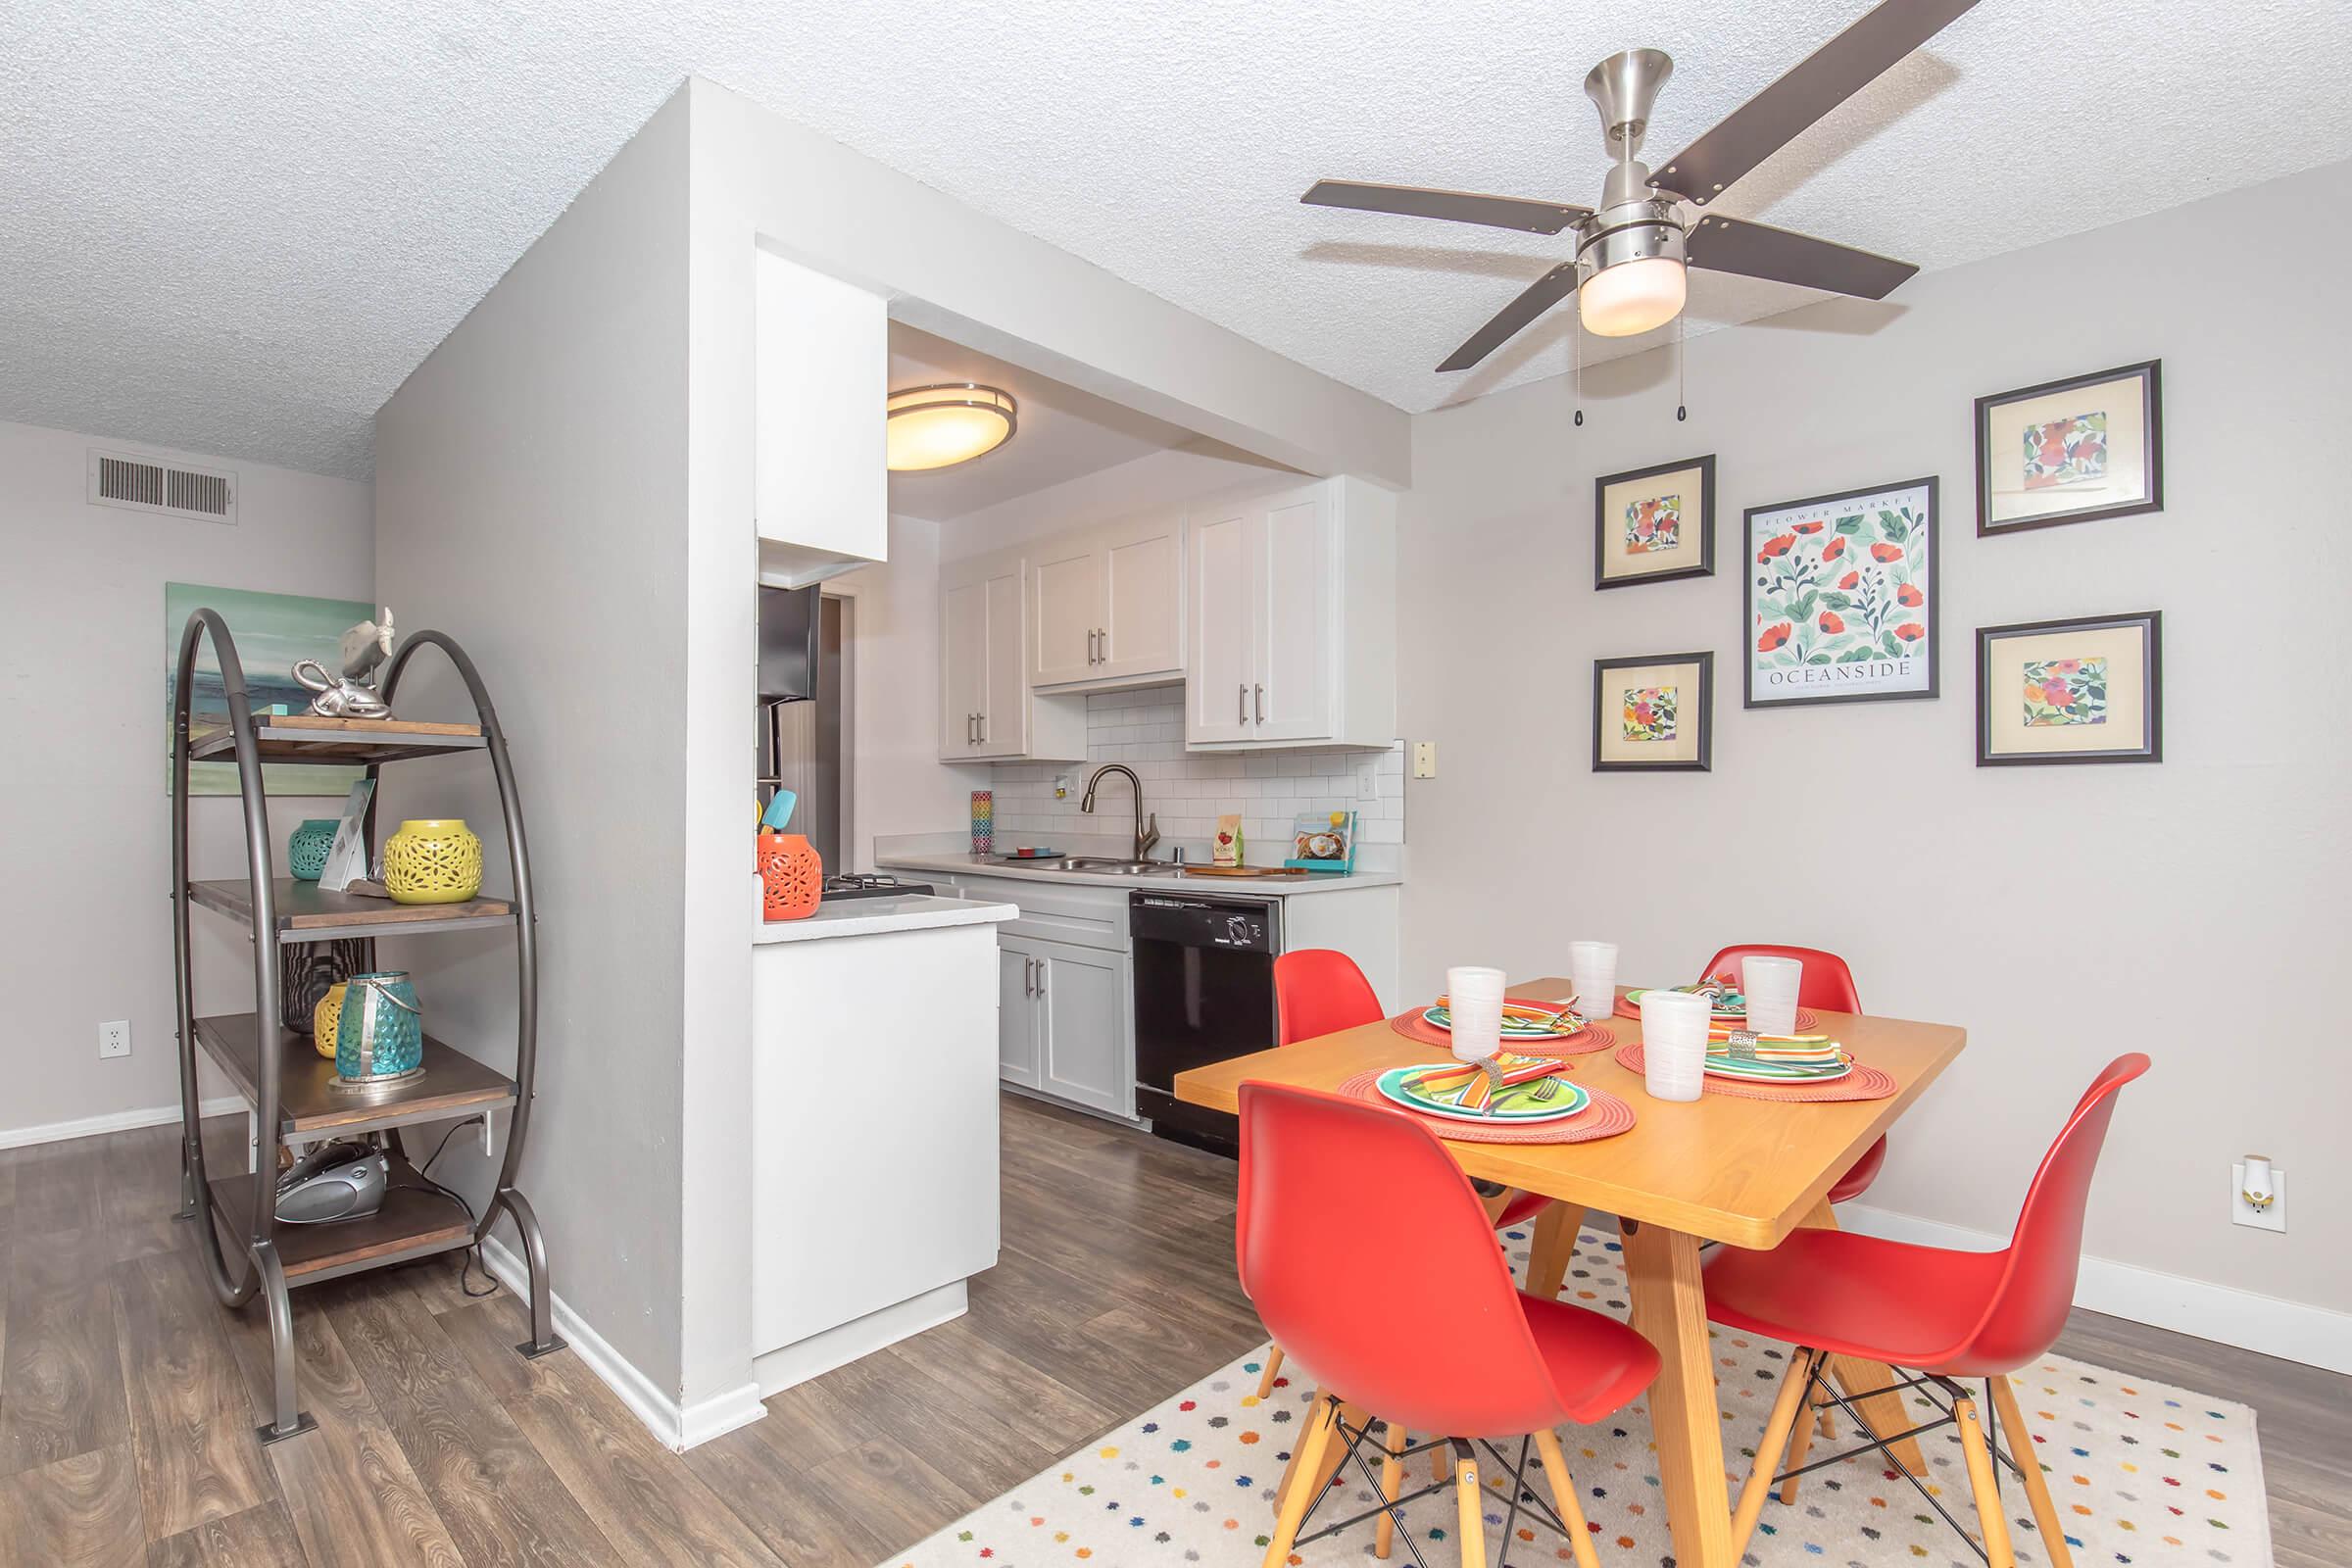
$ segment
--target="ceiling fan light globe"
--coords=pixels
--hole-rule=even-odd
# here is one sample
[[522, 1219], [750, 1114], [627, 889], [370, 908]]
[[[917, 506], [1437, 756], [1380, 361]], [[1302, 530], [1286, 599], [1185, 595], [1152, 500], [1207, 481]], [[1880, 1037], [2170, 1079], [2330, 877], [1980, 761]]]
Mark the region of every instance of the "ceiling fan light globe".
[[1581, 287], [1577, 296], [1583, 327], [1600, 337], [1625, 337], [1646, 332], [1673, 320], [1684, 309], [1687, 298], [1687, 276], [1684, 262], [1672, 257], [1646, 257], [1619, 263], [1594, 272]]

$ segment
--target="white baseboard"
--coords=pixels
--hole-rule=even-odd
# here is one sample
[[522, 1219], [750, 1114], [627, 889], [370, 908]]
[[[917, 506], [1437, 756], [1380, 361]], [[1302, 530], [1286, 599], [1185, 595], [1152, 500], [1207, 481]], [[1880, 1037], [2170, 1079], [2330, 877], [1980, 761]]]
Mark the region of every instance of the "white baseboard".
[[[43, 1144], [173, 1123], [181, 1118], [181, 1106], [176, 1102], [168, 1105], [128, 1110], [76, 1119], [10, 1129], [0, 1129], [0, 1150]], [[199, 1114], [206, 1117], [247, 1110], [247, 1102], [239, 1097], [229, 1096], [199, 1102]]]
[[[2169, 1274], [2085, 1254], [2082, 1257], [2074, 1303], [2086, 1309], [2337, 1372], [2352, 1374], [2352, 1313], [2273, 1298], [2220, 1284]], [[1856, 1232], [1911, 1243], [1964, 1250], [1996, 1250], [2007, 1245], [2007, 1238], [1856, 1203], [1838, 1205], [1839, 1223]]]
[[[688, 1405], [666, 1394], [605, 1340], [558, 1295], [550, 1293], [551, 1326], [568, 1343], [569, 1350], [597, 1374], [663, 1446], [679, 1452], [762, 1418], [767, 1413], [754, 1383]], [[528, 1272], [522, 1260], [496, 1236], [485, 1239], [481, 1250], [490, 1274], [519, 1298], [528, 1301]]]
[[753, 1358], [755, 1397], [763, 1397], [811, 1379], [964, 1314], [968, 1309], [967, 1280], [959, 1279]]

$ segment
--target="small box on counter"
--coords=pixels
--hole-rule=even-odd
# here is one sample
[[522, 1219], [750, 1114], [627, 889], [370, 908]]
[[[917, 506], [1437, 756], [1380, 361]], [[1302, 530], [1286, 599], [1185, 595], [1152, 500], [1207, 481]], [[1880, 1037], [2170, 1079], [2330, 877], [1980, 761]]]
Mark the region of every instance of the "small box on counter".
[[1336, 808], [1326, 812], [1302, 812], [1295, 818], [1291, 856], [1283, 861], [1286, 868], [1347, 873], [1352, 871], [1356, 837], [1356, 812]]

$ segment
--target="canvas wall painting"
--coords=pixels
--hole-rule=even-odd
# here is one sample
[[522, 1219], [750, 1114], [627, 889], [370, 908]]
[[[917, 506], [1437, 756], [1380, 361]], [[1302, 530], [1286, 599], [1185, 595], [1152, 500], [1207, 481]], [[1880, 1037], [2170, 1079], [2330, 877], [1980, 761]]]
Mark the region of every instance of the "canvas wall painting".
[[1981, 627], [1978, 632], [1978, 762], [1980, 766], [2044, 763], [2153, 761], [2161, 760], [2161, 615], [2156, 612]]
[[1606, 588], [1711, 575], [1715, 567], [1713, 539], [1715, 457], [1703, 456], [1595, 479], [1594, 587]]
[[[292, 712], [307, 712], [313, 694], [294, 681], [291, 668], [299, 660], [316, 658], [331, 671], [340, 665], [339, 639], [348, 627], [372, 617], [376, 608], [368, 603], [180, 583], [165, 584], [164, 637], [166, 789], [170, 791], [171, 727], [179, 646], [190, 613], [201, 607], [216, 611], [226, 621], [237, 652], [250, 702], [257, 711], [281, 703]], [[270, 795], [343, 797], [365, 771], [357, 766], [275, 762], [263, 764], [266, 792]], [[208, 635], [198, 641], [190, 706], [192, 726], [225, 722], [227, 703], [217, 651]], [[235, 795], [240, 787], [233, 762], [191, 763], [191, 796]]]
[[1979, 535], [2161, 511], [2162, 501], [2160, 362], [2152, 361], [1976, 399]]
[[1593, 771], [1681, 770], [1706, 771], [1711, 767], [1712, 652], [1601, 659], [1594, 663], [1592, 763]]
[[1936, 697], [1938, 687], [1936, 585], [1937, 479], [1926, 477], [1875, 488], [1751, 509], [1745, 513], [1745, 707]]

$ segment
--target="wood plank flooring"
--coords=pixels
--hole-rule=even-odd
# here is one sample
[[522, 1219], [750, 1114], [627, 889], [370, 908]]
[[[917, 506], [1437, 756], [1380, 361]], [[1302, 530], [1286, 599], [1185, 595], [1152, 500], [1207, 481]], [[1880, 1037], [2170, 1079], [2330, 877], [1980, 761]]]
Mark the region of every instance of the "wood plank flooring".
[[[1004, 1102], [1004, 1259], [974, 1284], [968, 1316], [770, 1399], [768, 1418], [680, 1456], [665, 1451], [574, 1355], [525, 1362], [511, 1349], [528, 1328], [514, 1296], [466, 1297], [450, 1259], [296, 1292], [302, 1396], [319, 1431], [266, 1448], [253, 1436], [270, 1400], [269, 1338], [258, 1307], [230, 1314], [214, 1302], [186, 1229], [170, 1222], [178, 1198], [175, 1127], [0, 1152], [0, 1562], [101, 1568], [338, 1568], [355, 1564], [471, 1568], [515, 1564], [868, 1568], [1259, 1343], [1262, 1332], [1234, 1279], [1231, 1164], [1010, 1096]], [[2259, 1411], [2278, 1565], [2334, 1568], [2352, 1560], [2352, 1380], [2112, 1319], [2077, 1312], [2062, 1352], [2253, 1403]], [[216, 1124], [220, 1169], [241, 1163], [242, 1119]]]

